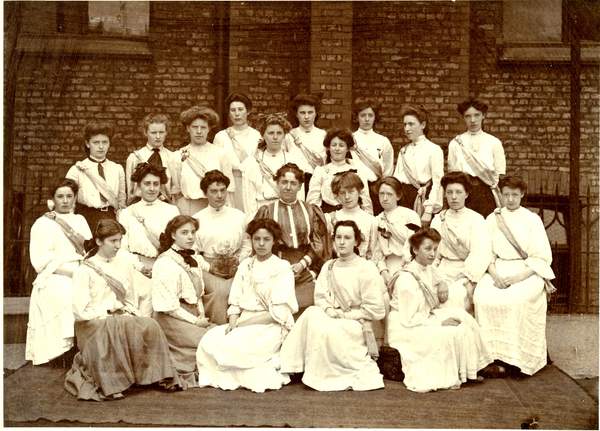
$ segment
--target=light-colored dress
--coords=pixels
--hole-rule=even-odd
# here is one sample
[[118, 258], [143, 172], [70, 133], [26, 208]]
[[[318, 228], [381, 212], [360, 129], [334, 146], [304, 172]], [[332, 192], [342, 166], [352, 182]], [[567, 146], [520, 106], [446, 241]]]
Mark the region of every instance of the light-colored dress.
[[298, 165], [305, 173], [312, 174], [315, 168], [312, 162], [308, 160], [301, 148], [295, 143], [293, 136], [297, 137], [305, 149], [318, 156], [324, 161], [326, 156], [323, 142], [326, 136], [326, 131], [315, 126], [314, 126], [308, 131], [299, 126], [290, 131], [285, 138], [286, 147], [289, 152], [294, 153]]
[[[407, 271], [401, 271], [396, 281], [391, 303], [391, 310], [388, 316], [388, 344], [399, 351], [402, 364], [402, 369], [405, 375], [404, 383], [410, 391], [422, 392], [453, 387], [477, 377], [477, 372], [490, 363], [491, 359], [481, 338], [479, 328], [474, 318], [461, 308], [438, 308], [435, 270], [430, 266], [424, 267], [413, 260], [405, 266]], [[461, 321], [458, 326], [442, 326], [442, 322], [451, 317]], [[416, 273], [424, 284], [420, 286], [412, 272]]]
[[505, 289], [497, 289], [491, 276], [486, 273], [479, 282], [475, 290], [474, 299], [476, 317], [481, 327], [482, 334], [488, 345], [493, 359], [501, 360], [517, 367], [525, 374], [532, 375], [545, 366], [547, 359], [546, 334], [546, 321], [547, 301], [543, 279], [554, 279], [554, 274], [550, 266], [552, 259], [551, 248], [542, 222], [538, 215], [522, 207], [512, 211], [502, 207], [501, 213], [505, 222], [519, 245], [529, 256], [523, 260], [498, 227], [496, 213], [491, 213], [485, 221], [491, 234], [495, 268], [500, 277], [508, 277], [529, 269], [535, 271], [534, 275]]
[[491, 239], [483, 217], [478, 213], [465, 207], [457, 211], [450, 209], [442, 211], [433, 218], [430, 226], [439, 232], [442, 238], [438, 248], [438, 254], [434, 263], [440, 277], [448, 283], [449, 297], [444, 306], [462, 306], [469, 310], [471, 298], [468, 298], [465, 282], [468, 280], [476, 284], [486, 271], [491, 261]]
[[376, 132], [372, 129], [368, 130], [364, 130], [359, 128], [353, 134], [356, 144], [362, 151], [366, 151], [372, 158], [381, 162], [383, 171], [383, 176], [392, 176], [394, 169], [394, 163], [393, 165], [394, 155], [393, 148], [389, 139], [385, 136]]
[[421, 221], [419, 216], [414, 210], [399, 206], [388, 212], [384, 211], [376, 217], [375, 226], [376, 231], [373, 237], [372, 252], [372, 258], [381, 272], [387, 269], [390, 275], [395, 274], [406, 263], [411, 259], [410, 249], [408, 238], [415, 232], [406, 226], [408, 224], [414, 224], [421, 227]]
[[[333, 229], [338, 221], [352, 220], [357, 224], [362, 236], [362, 241], [358, 248], [360, 256], [369, 259], [372, 257], [372, 249], [377, 228], [376, 219], [372, 214], [368, 213], [357, 206], [352, 209], [347, 209], [343, 208], [334, 212], [325, 214], [325, 218], [327, 222], [327, 228], [331, 235], [333, 235]], [[335, 251], [335, 242], [333, 248]]]
[[79, 399], [99, 401], [110, 395], [121, 393], [134, 384], [143, 385], [158, 383], [168, 386], [179, 384], [179, 379], [170, 354], [166, 338], [156, 321], [149, 317], [141, 317], [134, 304], [137, 296], [133, 287], [133, 275], [136, 271], [128, 258], [118, 255], [108, 260], [96, 254], [86, 261], [120, 283], [119, 296], [100, 273], [83, 263], [74, 274], [73, 311], [77, 320], [76, 327], [77, 343], [80, 351], [75, 355], [72, 366], [65, 378], [65, 389]]
[[351, 170], [355, 170], [357, 174], [361, 179], [363, 183], [363, 188], [360, 193], [360, 199], [362, 200], [361, 207], [368, 213], [373, 214], [373, 208], [369, 193], [367, 169], [353, 159], [347, 159], [345, 163], [340, 165], [329, 163], [323, 166], [319, 166], [315, 168], [309, 184], [309, 189], [306, 200], [307, 202], [321, 207], [324, 202], [331, 206], [336, 206], [340, 204], [333, 192], [331, 186], [332, 181], [336, 173], [345, 172]]
[[[60, 226], [54, 220], [42, 215], [32, 225], [30, 237], [30, 256], [31, 262], [38, 275], [33, 283], [29, 308], [29, 319], [27, 327], [26, 349], [25, 358], [32, 361], [34, 365], [45, 363], [69, 350], [73, 346], [74, 328], [74, 319], [72, 309], [72, 277], [56, 273], [57, 269], [72, 272], [76, 270], [83, 257], [68, 239]], [[69, 213], [56, 215], [86, 239], [90, 239], [92, 235], [85, 219], [81, 215]]]
[[259, 393], [269, 389], [279, 389], [290, 381], [289, 376], [280, 371], [279, 353], [283, 340], [295, 322], [292, 316], [298, 309], [294, 288], [294, 278], [289, 262], [272, 255], [262, 263], [253, 257], [246, 259], [241, 263], [232, 285], [228, 315], [239, 314], [236, 328], [226, 334], [227, 325], [217, 326], [208, 331], [199, 344], [196, 357], [199, 376], [199, 386], [211, 386], [228, 390], [232, 390], [243, 387]]
[[243, 190], [242, 180], [241, 165], [249, 156], [253, 156], [256, 151], [259, 142], [261, 138], [259, 131], [249, 126], [242, 130], [238, 130], [232, 127], [219, 131], [214, 137], [213, 144], [224, 149], [228, 153], [230, 157], [235, 185], [234, 198], [234, 207], [244, 212], [242, 188]]
[[196, 250], [202, 254], [202, 258], [210, 264], [212, 262], [214, 268], [219, 268], [222, 272], [211, 273], [203, 270], [203, 277], [205, 288], [203, 299], [206, 309], [206, 314], [212, 323], [221, 324], [227, 323], [227, 303], [230, 293], [230, 287], [233, 280], [233, 275], [224, 273], [231, 271], [235, 265], [250, 255], [252, 250], [250, 238], [245, 232], [246, 227], [245, 214], [238, 209], [224, 206], [217, 210], [209, 206], [192, 216], [199, 221], [199, 227], [196, 233]]
[[383, 292], [385, 288], [374, 264], [358, 256], [353, 256], [349, 261], [336, 260], [333, 269], [334, 278], [338, 289], [345, 297], [345, 301], [350, 307], [343, 318], [331, 318], [325, 313], [329, 307], [341, 311], [341, 305], [330, 284], [332, 279], [329, 274], [329, 261], [324, 264], [315, 286], [315, 305], [308, 308], [300, 317], [285, 340], [281, 350], [281, 371], [288, 373], [304, 372], [302, 380], [304, 384], [319, 391], [360, 390], [371, 390], [385, 387], [376, 362], [370, 356], [360, 320], [372, 321], [382, 319], [385, 314], [385, 308]]

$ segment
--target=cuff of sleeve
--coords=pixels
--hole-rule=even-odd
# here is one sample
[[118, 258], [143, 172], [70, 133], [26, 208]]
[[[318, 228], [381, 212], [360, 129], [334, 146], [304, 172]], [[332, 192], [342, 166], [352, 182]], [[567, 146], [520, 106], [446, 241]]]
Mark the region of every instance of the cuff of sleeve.
[[230, 305], [227, 311], [227, 315], [228, 317], [232, 315], [239, 315], [241, 314], [241, 310], [239, 306], [231, 305]]

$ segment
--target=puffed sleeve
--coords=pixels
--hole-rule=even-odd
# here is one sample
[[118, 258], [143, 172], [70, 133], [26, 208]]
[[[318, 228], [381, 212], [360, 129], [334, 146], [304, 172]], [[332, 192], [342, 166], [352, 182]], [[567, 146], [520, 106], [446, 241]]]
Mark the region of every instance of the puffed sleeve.
[[317, 206], [321, 206], [322, 202], [321, 190], [323, 186], [324, 176], [324, 169], [320, 166], [316, 166], [314, 171], [309, 183], [309, 189], [306, 198], [306, 203], [313, 204]]
[[43, 219], [39, 218], [34, 223], [31, 229], [30, 236], [30, 245], [29, 250], [31, 263], [38, 274], [52, 261], [55, 256], [54, 249], [54, 243], [52, 234], [48, 231], [48, 227]]
[[351, 309], [349, 312], [345, 313], [345, 317], [353, 319], [382, 320], [385, 316], [385, 300], [384, 293], [386, 290], [382, 277], [378, 274], [377, 269], [374, 263], [369, 261], [364, 261], [359, 275], [360, 279], [360, 287], [361, 303], [359, 309]]
[[121, 249], [129, 250], [129, 237], [132, 233], [130, 229], [129, 222], [130, 217], [129, 214], [130, 211], [129, 208], [125, 208], [117, 214], [117, 221], [125, 228], [126, 234], [122, 235], [121, 242]]
[[534, 271], [540, 276], [545, 279], [554, 279], [555, 275], [551, 267], [552, 257], [551, 247], [547, 236], [545, 228], [541, 219], [537, 214], [529, 213], [529, 217], [528, 224], [531, 226], [527, 249], [528, 257], [525, 261], [526, 265]]
[[126, 181], [124, 169], [121, 165], [117, 165], [118, 171], [119, 183], [118, 194], [117, 198], [119, 207], [118, 209], [127, 207], [126, 206], [127, 197], [126, 192]]
[[76, 214], [76, 218], [75, 216], [74, 221], [75, 226], [72, 227], [86, 240], [88, 240], [92, 238], [92, 234], [89, 226], [86, 220], [82, 215]]
[[382, 135], [383, 137], [382, 159], [383, 165], [383, 176], [392, 176], [394, 171], [394, 164], [393, 162], [394, 158], [394, 154], [392, 145], [389, 139]]
[[431, 213], [435, 213], [442, 209], [443, 201], [443, 196], [441, 184], [441, 179], [444, 174], [444, 158], [442, 149], [437, 145], [433, 144], [430, 156], [430, 162], [432, 187], [428, 199], [425, 200], [424, 205], [425, 210]]
[[235, 182], [234, 178], [233, 173], [232, 159], [231, 154], [223, 149], [219, 149], [221, 154], [221, 161], [220, 165], [222, 169], [222, 173], [229, 178], [230, 182], [229, 187], [228, 185], [227, 191], [231, 193], [235, 191]]
[[241, 165], [242, 169], [242, 182], [243, 186], [242, 191], [243, 202], [246, 215], [250, 219], [252, 219], [256, 213], [258, 208], [257, 199], [257, 187], [253, 179], [255, 172], [253, 164], [254, 162], [250, 157]]
[[130, 153], [126, 160], [125, 171], [125, 177], [127, 198], [129, 202], [134, 196], [133, 192], [134, 192], [135, 183], [131, 180], [131, 176], [134, 170], [137, 159], [134, 153]]
[[176, 159], [179, 154], [180, 153], [168, 151], [166, 159], [167, 168], [170, 180], [170, 192], [172, 196], [181, 193], [181, 188], [178, 175], [177, 174], [177, 166]]
[[471, 225], [470, 230], [469, 244], [470, 244], [469, 254], [465, 260], [465, 274], [470, 281], [477, 283], [486, 271], [492, 259], [492, 254], [491, 237], [484, 218], [477, 213], [473, 213], [470, 222]]
[[327, 261], [322, 267], [320, 272], [315, 283], [314, 298], [315, 305], [326, 311], [329, 308], [335, 308], [333, 296], [328, 286], [329, 284], [329, 272], [328, 267], [330, 261]]
[[227, 315], [230, 316], [236, 314], [238, 315], [241, 314], [240, 301], [247, 278], [247, 274], [248, 272], [251, 259], [249, 258], [242, 261], [238, 267], [238, 268], [232, 282], [228, 299], [229, 306], [227, 311]]
[[95, 316], [90, 306], [91, 298], [90, 292], [91, 286], [91, 276], [90, 269], [83, 265], [82, 265], [74, 272], [73, 279], [73, 296], [72, 307], [75, 318], [78, 321], [84, 321], [93, 319]]
[[459, 150], [458, 143], [453, 139], [449, 142], [448, 151], [448, 172], [453, 172], [461, 170], [458, 154]]
[[79, 179], [79, 169], [74, 165], [70, 167], [65, 177], [74, 181], [78, 184], [80, 184]]
[[179, 309], [180, 305], [178, 291], [180, 288], [179, 271], [175, 271], [168, 258], [163, 257], [159, 257], [154, 264], [152, 276], [152, 305], [154, 310], [158, 312], [170, 312]]
[[506, 174], [506, 162], [505, 153], [501, 141], [496, 138], [495, 139], [493, 147], [494, 161], [494, 167], [497, 174], [502, 175]]
[[422, 307], [424, 299], [416, 280], [411, 274], [405, 271], [401, 271], [396, 281], [390, 305], [393, 310], [397, 312], [398, 319], [402, 326], [406, 328], [410, 328], [424, 324], [428, 318], [430, 313], [427, 307]]

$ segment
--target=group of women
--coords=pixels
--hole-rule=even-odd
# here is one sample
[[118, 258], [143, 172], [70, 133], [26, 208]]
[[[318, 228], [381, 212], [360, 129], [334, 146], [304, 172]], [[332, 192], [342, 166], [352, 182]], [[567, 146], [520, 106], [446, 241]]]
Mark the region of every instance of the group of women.
[[166, 115], [148, 114], [141, 127], [148, 143], [128, 156], [125, 169], [106, 158], [114, 132], [109, 125], [93, 122], [84, 129], [85, 159], [75, 163], [51, 191], [50, 209], [31, 226], [31, 261], [38, 274], [31, 295], [26, 357], [36, 365], [49, 362], [71, 350], [78, 350], [65, 380], [65, 389], [81, 399], [119, 399], [131, 385], [156, 385], [168, 391], [206, 385], [230, 390], [242, 387], [258, 392], [280, 388], [299, 372], [305, 385], [321, 391], [378, 389], [385, 384], [376, 362], [382, 344], [399, 350], [407, 388], [418, 392], [457, 387], [468, 380], [481, 381], [482, 370], [506, 371], [512, 368], [530, 376], [546, 364], [545, 318], [547, 293], [552, 291], [551, 251], [540, 217], [520, 206], [527, 186], [520, 178], [505, 176], [505, 161], [501, 142], [481, 129], [488, 106], [472, 98], [457, 106], [469, 130], [451, 140], [446, 175], [442, 149], [425, 137], [429, 116], [422, 107], [406, 106], [402, 114], [408, 144], [401, 148], [395, 165], [390, 140], [372, 130], [380, 108], [373, 100], [356, 100], [357, 131], [316, 128], [319, 100], [311, 95], [299, 95], [291, 101], [297, 128], [280, 114], [262, 116], [259, 132], [247, 124], [252, 102], [243, 94], [231, 94], [227, 100], [231, 126], [217, 133], [212, 144], [206, 139], [219, 120], [211, 108], [197, 105], [182, 112], [180, 118], [189, 135], [189, 143], [173, 153], [164, 146], [170, 125]]

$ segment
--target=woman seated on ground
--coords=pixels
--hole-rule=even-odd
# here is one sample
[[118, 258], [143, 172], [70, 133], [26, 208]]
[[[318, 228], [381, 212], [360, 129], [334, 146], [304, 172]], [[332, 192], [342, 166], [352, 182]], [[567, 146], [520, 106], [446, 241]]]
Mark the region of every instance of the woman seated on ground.
[[215, 327], [208, 331], [200, 342], [196, 355], [200, 386], [211, 386], [232, 391], [242, 386], [256, 392], [263, 392], [268, 389], [278, 389], [291, 381], [287, 375], [280, 372], [279, 352], [283, 341], [294, 323], [293, 315], [298, 309], [294, 286], [294, 277], [289, 263], [272, 254], [273, 250], [281, 240], [282, 230], [274, 220], [264, 218], [251, 221], [247, 230], [252, 239], [253, 255], [242, 262], [233, 282], [229, 299], [229, 324]]
[[358, 164], [352, 159], [351, 150], [355, 145], [351, 132], [348, 130], [335, 128], [329, 129], [323, 143], [326, 153], [326, 164], [323, 166], [316, 166], [310, 180], [309, 189], [306, 200], [308, 203], [320, 206], [324, 213], [328, 213], [342, 208], [342, 204], [337, 198], [332, 190], [332, 182], [335, 176], [344, 172], [351, 171], [356, 172], [363, 183], [363, 187], [360, 189], [362, 201], [361, 205], [364, 210], [372, 215], [373, 209], [371, 200], [369, 196], [367, 176], [364, 171], [363, 164]]
[[402, 196], [402, 187], [400, 181], [393, 177], [389, 176], [383, 178], [378, 184], [378, 197], [383, 210], [376, 218], [376, 232], [373, 237], [374, 241], [372, 246], [373, 254], [373, 259], [387, 286], [394, 274], [398, 271], [411, 259], [410, 250], [407, 240], [413, 232], [408, 225], [420, 226], [421, 221], [419, 215], [411, 209], [399, 206], [399, 201]]
[[216, 169], [207, 173], [199, 184], [208, 200], [208, 207], [199, 211], [193, 216], [198, 222], [199, 227], [196, 233], [196, 249], [210, 265], [210, 269], [203, 272], [203, 279], [205, 287], [205, 292], [203, 296], [207, 316], [211, 322], [224, 325], [227, 321], [227, 303], [230, 291], [230, 287], [240, 261], [251, 254], [251, 246], [245, 231], [246, 225], [246, 215], [238, 209], [226, 206], [227, 188], [230, 182], [229, 178]]
[[460, 385], [468, 380], [482, 380], [476, 373], [491, 362], [480, 335], [479, 328], [474, 318], [463, 309], [457, 307], [441, 309], [438, 307], [447, 300], [447, 288], [438, 278], [432, 266], [441, 237], [435, 229], [422, 228], [409, 238], [410, 250], [413, 260], [397, 273], [392, 281], [395, 285], [391, 302], [391, 310], [388, 316], [388, 344], [399, 351], [405, 379], [404, 383], [409, 390], [423, 392], [440, 389], [458, 389]]
[[[262, 139], [255, 154], [244, 161], [241, 166], [243, 186], [244, 209], [248, 220], [252, 219], [260, 207], [276, 201], [279, 197], [278, 190], [274, 177], [279, 168], [289, 162], [295, 163], [295, 155], [285, 150], [284, 145], [284, 137], [291, 127], [288, 121], [282, 116], [278, 114], [270, 114], [265, 117], [260, 128]], [[298, 199], [304, 200], [304, 189], [302, 186], [298, 193]]]
[[159, 383], [166, 389], [176, 389], [180, 383], [171, 356], [166, 338], [156, 321], [149, 317], [141, 317], [134, 303], [136, 297], [132, 282], [134, 269], [129, 260], [116, 257], [125, 229], [113, 219], [104, 219], [99, 222], [94, 233], [97, 252], [85, 260], [75, 273], [73, 279], [74, 288], [73, 305], [76, 320], [75, 331], [80, 352], [75, 355], [72, 367], [67, 373], [65, 383], [66, 390], [80, 399], [89, 400], [117, 399], [123, 397], [123, 392], [134, 384], [143, 385]]
[[466, 174], [458, 172], [452, 172], [445, 175], [441, 181], [449, 208], [436, 215], [432, 221], [431, 226], [439, 232], [442, 238], [434, 265], [437, 269], [440, 277], [448, 283], [449, 295], [448, 305], [463, 306], [469, 313], [473, 311], [472, 300], [474, 288], [485, 272], [491, 260], [491, 245], [490, 236], [483, 217], [474, 211], [465, 207], [465, 201], [470, 191], [470, 184]]
[[32, 361], [34, 365], [42, 364], [58, 357], [72, 348], [74, 343], [74, 318], [72, 310], [72, 276], [84, 255], [84, 241], [91, 239], [92, 235], [86, 221], [82, 215], [73, 213], [78, 191], [77, 183], [69, 179], [62, 179], [51, 189], [51, 198], [48, 202], [49, 211], [37, 219], [32, 226], [30, 237], [30, 256], [31, 262], [38, 275], [34, 280], [29, 307], [29, 319], [27, 327], [26, 349], [25, 358]]
[[478, 283], [474, 295], [476, 317], [493, 359], [504, 362], [497, 366], [499, 372], [520, 370], [523, 374], [532, 375], [545, 366], [547, 361], [546, 328], [547, 294], [552, 293], [553, 287], [547, 280], [554, 279], [554, 274], [551, 268], [552, 253], [543, 223], [539, 216], [527, 209], [520, 206], [521, 200], [526, 192], [527, 185], [522, 179], [515, 177], [505, 177], [498, 183], [505, 207], [492, 213], [487, 217], [486, 222], [491, 235], [493, 258], [487, 272]]
[[333, 233], [333, 228], [338, 221], [349, 220], [354, 221], [360, 230], [362, 237], [359, 247], [359, 255], [368, 259], [372, 257], [372, 246], [374, 242], [374, 238], [376, 226], [376, 220], [373, 215], [360, 208], [361, 193], [364, 189], [364, 183], [356, 173], [347, 171], [334, 176], [331, 187], [336, 198], [342, 205], [341, 209], [325, 214], [328, 225], [329, 232]]
[[358, 256], [361, 235], [358, 227], [352, 220], [338, 222], [334, 228], [334, 241], [339, 257], [325, 263], [317, 280], [315, 288], [315, 305], [306, 309], [294, 326], [283, 344], [281, 351], [281, 371], [285, 373], [304, 373], [302, 380], [307, 386], [320, 391], [352, 390], [370, 390], [384, 387], [383, 378], [374, 359], [378, 357], [378, 349], [371, 325], [371, 321], [383, 319], [385, 313], [384, 292], [385, 288], [374, 264]]
[[194, 250], [195, 236], [198, 226], [198, 221], [190, 216], [178, 215], [168, 223], [164, 233], [160, 237], [160, 254], [155, 264], [152, 282], [152, 301], [155, 318], [166, 335], [176, 368], [180, 374], [184, 388], [197, 386], [196, 350], [201, 338], [205, 334], [210, 323], [205, 316], [203, 300], [204, 287], [202, 272], [210, 270], [210, 265], [200, 256], [196, 259]]

